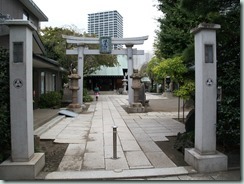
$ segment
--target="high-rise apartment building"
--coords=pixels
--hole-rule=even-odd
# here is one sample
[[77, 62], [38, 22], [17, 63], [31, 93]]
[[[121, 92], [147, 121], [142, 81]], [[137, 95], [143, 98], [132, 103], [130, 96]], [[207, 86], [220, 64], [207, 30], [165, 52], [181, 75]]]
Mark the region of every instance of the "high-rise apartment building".
[[[103, 36], [108, 36], [118, 38], [123, 38], [123, 17], [118, 13], [119, 12], [115, 10], [113, 11], [100, 12], [96, 13], [88, 14], [88, 33], [91, 34], [95, 34], [100, 37]], [[120, 46], [114, 46], [115, 49], [118, 48], [122, 47]]]

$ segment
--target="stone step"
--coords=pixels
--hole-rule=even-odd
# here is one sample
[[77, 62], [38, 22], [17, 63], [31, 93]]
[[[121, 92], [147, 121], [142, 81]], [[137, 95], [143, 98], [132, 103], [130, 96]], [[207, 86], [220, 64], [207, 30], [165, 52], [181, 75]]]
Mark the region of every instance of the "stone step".
[[64, 115], [60, 115], [56, 117], [46, 123], [40, 127], [35, 130], [34, 131], [34, 136], [40, 137], [40, 136], [48, 130], [50, 129], [65, 118], [65, 117]]

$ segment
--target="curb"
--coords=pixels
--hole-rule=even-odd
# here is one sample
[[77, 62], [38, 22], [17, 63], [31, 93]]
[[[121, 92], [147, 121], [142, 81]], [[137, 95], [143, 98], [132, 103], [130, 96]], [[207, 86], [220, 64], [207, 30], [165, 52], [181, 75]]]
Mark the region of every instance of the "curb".
[[34, 136], [40, 137], [40, 136], [48, 130], [50, 129], [65, 118], [65, 116], [63, 115], [58, 115], [58, 116], [49, 121], [40, 127], [35, 130], [34, 131]]

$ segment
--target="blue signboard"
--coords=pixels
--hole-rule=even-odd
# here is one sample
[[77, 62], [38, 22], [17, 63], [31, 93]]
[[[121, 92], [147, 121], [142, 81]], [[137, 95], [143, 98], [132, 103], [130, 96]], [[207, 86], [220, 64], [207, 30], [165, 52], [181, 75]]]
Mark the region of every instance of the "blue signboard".
[[112, 46], [111, 37], [100, 37], [100, 41], [99, 39], [100, 43], [100, 53], [103, 54], [111, 54]]

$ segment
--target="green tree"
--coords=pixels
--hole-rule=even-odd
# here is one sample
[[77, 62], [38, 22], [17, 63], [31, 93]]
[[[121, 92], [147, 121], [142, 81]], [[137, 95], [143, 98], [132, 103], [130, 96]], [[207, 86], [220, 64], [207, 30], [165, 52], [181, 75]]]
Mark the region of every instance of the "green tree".
[[159, 30], [155, 31], [157, 36], [154, 44], [155, 50], [157, 57], [166, 59], [171, 58], [177, 55], [181, 55], [186, 48], [193, 43], [193, 37], [190, 33], [190, 29], [196, 26], [195, 21], [196, 17], [192, 14], [187, 13], [184, 9], [181, 8], [181, 0], [174, 0], [170, 1], [166, 0], [158, 0], [159, 3], [158, 8], [159, 11], [163, 12], [163, 16], [158, 19], [159, 25]]
[[[188, 68], [187, 72], [182, 73], [179, 79], [181, 84], [179, 89], [184, 91], [178, 91], [175, 95], [182, 97], [184, 97], [179, 94], [186, 94], [186, 90], [193, 83], [190, 81], [194, 80], [194, 73], [190, 69], [194, 64], [194, 41], [193, 36], [189, 31], [196, 26], [196, 22], [202, 20], [201, 17], [194, 13], [190, 13], [182, 8], [182, 4], [181, 0], [175, 0], [171, 1], [165, 0], [158, 0], [159, 3], [158, 8], [159, 11], [163, 12], [163, 16], [158, 19], [160, 25], [159, 30], [155, 31], [157, 36], [154, 44], [156, 56], [160, 58], [173, 58], [177, 56], [182, 56], [181, 60], [183, 65]], [[189, 94], [193, 93], [191, 91]]]
[[[88, 34], [85, 33], [81, 34], [77, 28], [73, 26], [69, 26], [71, 27], [60, 28], [56, 27], [52, 28], [53, 27], [47, 27], [41, 30], [41, 38], [47, 53], [46, 52], [46, 56], [55, 60], [59, 62], [61, 66], [68, 70], [70, 70], [71, 62], [75, 67], [77, 64], [77, 60], [78, 60], [77, 56], [74, 56], [66, 55], [66, 49], [71, 49], [77, 46], [70, 44], [66, 44], [66, 40], [62, 38], [62, 35], [83, 36], [88, 38]], [[99, 70], [101, 66], [106, 66], [110, 67], [115, 66], [118, 64], [117, 59], [117, 57], [112, 55], [86, 55], [84, 59], [84, 76], [88, 75], [92, 73], [97, 70]], [[93, 49], [97, 49], [99, 47], [95, 45], [88, 45], [89, 48]]]
[[181, 85], [179, 89], [174, 91], [174, 94], [179, 97], [185, 100], [195, 99], [195, 82], [192, 80], [186, 80], [188, 81], [184, 81], [183, 85]]
[[178, 57], [171, 58], [164, 60], [158, 64], [158, 65], [153, 68], [153, 73], [157, 76], [159, 76], [156, 78], [165, 78], [168, 76], [170, 76], [171, 80], [179, 83], [183, 82], [183, 74], [187, 72], [187, 68], [186, 67], [183, 63], [182, 57], [176, 56]]
[[158, 59], [155, 55], [148, 63], [147, 65], [146, 72], [151, 81], [151, 89], [153, 89], [154, 83], [155, 82], [160, 82], [158, 83], [162, 82], [163, 78], [158, 79], [157, 77], [156, 79], [156, 76], [153, 71], [156, 66], [161, 62], [160, 59]]

